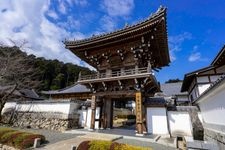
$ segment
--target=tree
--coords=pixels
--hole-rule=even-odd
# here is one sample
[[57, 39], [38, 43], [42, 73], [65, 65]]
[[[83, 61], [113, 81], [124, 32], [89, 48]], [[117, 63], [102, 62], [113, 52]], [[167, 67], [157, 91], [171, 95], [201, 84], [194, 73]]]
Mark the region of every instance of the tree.
[[170, 79], [164, 83], [172, 83], [181, 82], [182, 80], [181, 81], [178, 77], [177, 79]]
[[[35, 56], [29, 56], [25, 53], [20, 51], [20, 48], [16, 46], [11, 47], [5, 46], [0, 46], [0, 63], [1, 61], [0, 70], [0, 83], [1, 87], [9, 87], [7, 88], [0, 88], [0, 113], [1, 113], [4, 106], [7, 101], [13, 96], [14, 92], [16, 89], [29, 88], [29, 89], [33, 88], [37, 88], [39, 85], [37, 68], [34, 67], [34, 63], [33, 58]], [[1, 120], [1, 114], [0, 116], [0, 122]]]

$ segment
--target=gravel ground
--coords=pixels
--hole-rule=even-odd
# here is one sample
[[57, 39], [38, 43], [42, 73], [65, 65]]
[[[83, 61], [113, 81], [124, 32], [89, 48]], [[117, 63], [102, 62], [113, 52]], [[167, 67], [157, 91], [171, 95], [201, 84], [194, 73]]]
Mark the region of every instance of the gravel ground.
[[123, 143], [135, 146], [148, 147], [150, 147], [154, 150], [175, 150], [175, 148], [165, 146], [160, 144], [148, 142], [141, 141], [128, 139], [118, 139], [120, 140], [116, 140], [116, 142], [121, 143]]
[[45, 137], [48, 142], [47, 144], [53, 144], [60, 141], [67, 140], [72, 138], [76, 138], [78, 136], [83, 135], [85, 134], [76, 134], [64, 133], [57, 131], [53, 131], [41, 129], [20, 129], [18, 130], [23, 130], [29, 132], [37, 133], [45, 136]]

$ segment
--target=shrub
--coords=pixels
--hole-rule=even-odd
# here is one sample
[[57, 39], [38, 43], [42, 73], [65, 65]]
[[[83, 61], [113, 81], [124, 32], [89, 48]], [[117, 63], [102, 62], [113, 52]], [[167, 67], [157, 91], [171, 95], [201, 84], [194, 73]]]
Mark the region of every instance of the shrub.
[[85, 141], [81, 142], [77, 148], [77, 150], [87, 150], [91, 147], [89, 145], [90, 141]]
[[109, 150], [110, 149], [110, 145], [113, 143], [110, 141], [96, 140], [94, 140], [90, 142], [89, 145], [90, 146], [89, 150]]
[[9, 128], [0, 128], [0, 143], [15, 147], [15, 148], [24, 149], [28, 148], [32, 146], [33, 146], [34, 141], [36, 138], [40, 138], [41, 139], [41, 143], [44, 143], [45, 139], [46, 138], [42, 135], [36, 134], [25, 132], [14, 130], [13, 130]]
[[125, 144], [117, 143], [118, 142], [104, 141], [98, 140], [95, 140], [91, 141], [84, 141], [78, 146], [77, 150], [153, 150], [150, 148], [148, 148], [133, 146]]

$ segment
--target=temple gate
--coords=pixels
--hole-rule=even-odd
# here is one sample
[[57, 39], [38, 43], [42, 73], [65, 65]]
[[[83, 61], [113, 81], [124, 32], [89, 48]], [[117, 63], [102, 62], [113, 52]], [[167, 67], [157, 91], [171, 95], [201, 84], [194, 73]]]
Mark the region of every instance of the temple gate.
[[66, 48], [70, 50], [81, 59], [94, 67], [97, 71], [95, 74], [85, 75], [80, 74], [78, 81], [78, 83], [85, 85], [92, 89], [92, 100], [91, 107], [92, 111], [91, 128], [95, 129], [95, 110], [97, 105], [101, 107], [101, 113], [99, 121], [99, 128], [112, 128], [112, 98], [135, 98], [136, 104], [136, 126], [138, 134], [142, 134], [146, 127], [143, 119], [145, 115], [143, 109], [144, 109], [143, 102], [146, 97], [154, 96], [154, 93], [160, 91], [159, 85], [154, 75], [154, 71], [159, 71], [163, 66], [167, 66], [170, 62], [168, 49], [166, 15], [166, 8], [160, 7], [157, 11], [144, 21], [131, 26], [126, 26], [122, 29], [109, 33], [88, 38], [83, 40], [65, 41]]

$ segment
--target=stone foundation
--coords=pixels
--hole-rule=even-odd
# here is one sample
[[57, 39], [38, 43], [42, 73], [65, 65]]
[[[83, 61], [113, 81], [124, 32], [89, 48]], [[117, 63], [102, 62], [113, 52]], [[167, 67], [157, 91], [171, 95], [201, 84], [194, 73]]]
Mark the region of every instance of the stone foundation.
[[[12, 125], [16, 127], [32, 128], [39, 129], [45, 129], [52, 130], [63, 131], [69, 129], [76, 128], [80, 127], [78, 126], [79, 118], [79, 114], [74, 114], [69, 116], [64, 114], [58, 113], [46, 113], [28, 112], [17, 112], [14, 116], [12, 121]], [[3, 115], [3, 121], [8, 124], [11, 114], [8, 113]]]
[[211, 142], [217, 143], [220, 149], [223, 150], [225, 149], [225, 134], [220, 133], [213, 130], [212, 130], [205, 128], [204, 131], [204, 140], [209, 141], [213, 141]]

